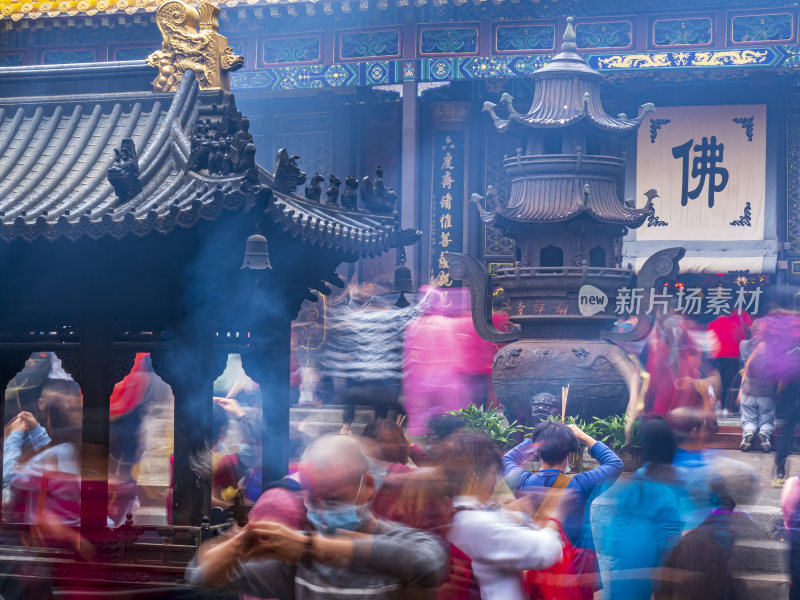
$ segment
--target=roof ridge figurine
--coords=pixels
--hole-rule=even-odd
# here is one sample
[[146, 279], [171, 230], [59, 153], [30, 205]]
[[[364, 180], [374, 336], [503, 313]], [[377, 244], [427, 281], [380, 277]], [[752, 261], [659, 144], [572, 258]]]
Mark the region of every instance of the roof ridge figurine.
[[114, 149], [115, 157], [113, 164], [108, 169], [107, 177], [114, 189], [116, 195], [123, 204], [134, 197], [142, 191], [142, 186], [139, 178], [140, 172], [135, 144], [133, 138], [125, 138], [121, 140], [120, 148]]
[[316, 202], [319, 202], [321, 197], [322, 191], [321, 183], [324, 181], [324, 177], [317, 172], [312, 177], [308, 186], [306, 186], [304, 194], [306, 199]]
[[345, 180], [345, 189], [342, 195], [341, 202], [341, 206], [349, 210], [357, 210], [358, 206], [358, 192], [359, 182], [357, 178], [351, 175], [348, 175]]
[[341, 184], [341, 180], [332, 173], [329, 176], [329, 186], [326, 192], [327, 204], [332, 205], [338, 205], [339, 189]]
[[373, 182], [367, 175], [362, 179], [361, 186], [361, 197], [365, 207], [369, 211], [378, 214], [390, 214], [395, 210], [397, 198], [396, 192], [390, 187], [385, 186], [383, 179], [383, 170], [381, 166], [376, 167], [376, 176]]
[[292, 193], [296, 192], [298, 186], [306, 182], [306, 173], [300, 170], [296, 162], [301, 158], [297, 155], [290, 156], [285, 148], [281, 148], [277, 153], [273, 176], [274, 178], [272, 188], [276, 191], [284, 193]]

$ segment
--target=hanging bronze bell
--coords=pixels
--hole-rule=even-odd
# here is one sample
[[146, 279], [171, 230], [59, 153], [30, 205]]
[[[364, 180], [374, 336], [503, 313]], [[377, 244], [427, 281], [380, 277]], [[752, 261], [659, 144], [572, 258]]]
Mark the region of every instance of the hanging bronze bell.
[[412, 293], [415, 291], [413, 286], [412, 275], [410, 268], [404, 265], [401, 265], [396, 267], [394, 274], [394, 282], [392, 290], [393, 293], [401, 293], [395, 305], [403, 309], [410, 304], [405, 297], [405, 293]]
[[268, 249], [268, 243], [266, 238], [259, 234], [253, 234], [247, 238], [246, 243], [244, 260], [242, 264], [241, 269], [263, 270], [272, 268], [270, 263]]
[[403, 292], [410, 293], [415, 291], [413, 285], [411, 269], [407, 266], [401, 265], [396, 267], [394, 274], [394, 282], [392, 292], [395, 293], [401, 293]]

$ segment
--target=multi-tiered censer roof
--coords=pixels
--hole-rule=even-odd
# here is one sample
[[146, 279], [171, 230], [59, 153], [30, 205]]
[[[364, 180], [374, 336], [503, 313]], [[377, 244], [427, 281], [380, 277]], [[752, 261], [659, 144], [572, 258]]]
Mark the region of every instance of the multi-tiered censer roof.
[[[500, 118], [495, 111], [497, 104], [486, 102], [483, 109], [491, 115], [498, 133], [508, 132], [520, 138], [520, 145], [515, 156], [507, 157], [503, 164], [512, 181], [511, 192], [507, 202], [499, 201], [495, 212], [480, 211], [485, 224], [504, 227], [508, 221], [520, 223], [550, 223], [570, 220], [584, 213], [600, 222], [636, 228], [643, 223], [650, 209], [649, 204], [641, 209], [630, 208], [622, 200], [619, 193], [624, 177], [624, 160], [608, 149], [619, 139], [636, 131], [647, 113], [655, 110], [651, 103], [643, 104], [636, 119], [629, 119], [623, 114], [613, 117], [606, 113], [601, 102], [600, 85], [603, 78], [577, 52], [574, 27], [570, 16], [563, 39], [562, 50], [549, 64], [534, 73], [535, 94], [529, 111], [525, 114], [515, 111], [512, 97], [505, 93], [500, 100], [509, 113], [507, 119]], [[564, 141], [557, 152], [548, 152], [544, 138], [561, 133]], [[589, 141], [592, 137], [603, 140], [602, 151], [594, 149]]]

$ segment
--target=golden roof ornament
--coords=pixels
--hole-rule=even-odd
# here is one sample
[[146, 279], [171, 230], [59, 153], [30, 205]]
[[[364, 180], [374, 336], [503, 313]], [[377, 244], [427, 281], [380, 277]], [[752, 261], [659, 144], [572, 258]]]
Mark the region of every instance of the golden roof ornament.
[[156, 91], [176, 91], [185, 71], [192, 70], [201, 89], [230, 89], [228, 71], [236, 70], [244, 65], [244, 58], [233, 53], [226, 37], [218, 33], [219, 27], [219, 7], [208, 2], [201, 3], [196, 9], [179, 0], [170, 0], [161, 6], [156, 13], [156, 22], [162, 34], [162, 47], [147, 58], [148, 65], [159, 69], [159, 73], [152, 85]]

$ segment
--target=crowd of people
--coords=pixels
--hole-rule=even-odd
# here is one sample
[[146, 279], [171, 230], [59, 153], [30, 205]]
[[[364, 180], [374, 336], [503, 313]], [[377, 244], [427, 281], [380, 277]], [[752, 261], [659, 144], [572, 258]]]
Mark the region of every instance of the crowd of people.
[[[492, 404], [489, 388], [478, 383], [494, 350], [460, 331], [464, 312], [436, 296], [425, 311], [409, 317], [402, 353], [412, 376], [398, 387], [418, 402], [382, 403], [383, 411], [358, 434], [349, 426], [359, 397], [391, 386], [360, 382], [341, 432], [300, 442], [287, 477], [261, 485], [261, 398], [259, 386], [247, 377], [235, 356], [215, 384], [210, 463], [194, 467], [210, 474], [213, 525], [234, 518], [228, 532], [203, 544], [187, 570], [187, 581], [201, 588], [253, 598], [410, 598], [510, 600], [541, 599], [589, 600], [601, 590], [605, 599], [727, 599], [741, 597], [730, 565], [745, 518], [742, 508], [757, 502], [760, 477], [749, 464], [708, 448], [705, 439], [740, 412], [742, 431], [740, 451], [774, 452], [773, 484], [781, 486], [782, 534], [789, 544], [793, 599], [800, 596], [800, 476], [786, 477], [800, 410], [800, 316], [778, 310], [754, 319], [743, 312], [720, 316], [704, 326], [675, 313], [660, 315], [645, 340], [622, 344], [640, 367], [640, 380], [633, 384], [626, 418], [637, 423], [642, 465], [629, 476], [615, 447], [562, 420], [546, 420], [510, 445], [494, 440], [451, 410], [470, 402]], [[58, 546], [81, 547], [77, 532], [81, 511], [81, 391], [51, 357], [35, 398], [25, 386], [12, 389], [16, 399], [7, 408], [3, 461], [3, 519], [45, 527]], [[136, 496], [136, 482], [145, 450], [137, 437], [166, 389], [144, 353], [111, 396], [108, 527], [119, 527]], [[448, 330], [454, 343], [469, 338], [468, 369], [461, 365], [442, 386], [424, 375], [431, 364], [424, 336]], [[576, 470], [569, 459], [587, 450], [588, 469]], [[406, 408], [408, 420], [387, 418], [390, 410]], [[635, 317], [620, 320], [621, 331], [635, 327]], [[172, 498], [166, 493], [166, 523], [171, 521]], [[168, 454], [159, 458], [173, 475]], [[454, 361], [455, 350], [436, 359]]]
[[[647, 417], [641, 425], [643, 466], [630, 478], [620, 478], [624, 464], [611, 448], [572, 425], [549, 421], [538, 424], [529, 438], [504, 453], [484, 434], [465, 429], [465, 422], [455, 415], [439, 418], [425, 450], [410, 442], [399, 425], [386, 419], [372, 422], [362, 436], [329, 434], [312, 442], [284, 480], [270, 484], [250, 511], [249, 523], [203, 545], [186, 572], [194, 585], [263, 598], [412, 598], [510, 600], [533, 598], [589, 599], [602, 588], [610, 599], [736, 598], [729, 564], [736, 535], [737, 505], [752, 503], [758, 492], [758, 477], [749, 465], [692, 448], [692, 435], [678, 430], [687, 421], [703, 421], [703, 416], [678, 408], [675, 415]], [[568, 476], [569, 454], [583, 444], [598, 465], [589, 470]]]
[[[773, 485], [782, 486], [783, 538], [789, 541], [793, 599], [800, 595], [800, 478], [785, 479], [795, 424], [800, 420], [800, 366], [792, 352], [800, 343], [800, 319], [792, 313], [774, 311], [755, 320], [745, 313], [726, 314], [701, 325], [673, 312], [658, 317], [648, 338], [626, 345], [633, 359], [640, 362], [641, 379], [632, 395], [627, 417], [639, 422], [642, 466], [630, 476], [619, 477], [624, 465], [613, 449], [572, 425], [552, 421], [540, 422], [529, 439], [502, 453], [483, 433], [465, 430], [455, 417], [438, 417], [434, 399], [412, 416], [415, 434], [427, 433], [425, 451], [410, 443], [399, 426], [383, 418], [372, 423], [357, 440], [347, 435], [322, 438], [312, 444], [281, 491], [268, 490], [254, 505], [249, 524], [219, 545], [235, 551], [200, 550], [189, 576], [196, 584], [276, 597], [288, 589], [298, 598], [345, 598], [357, 593], [372, 597], [497, 598], [590, 598], [602, 588], [604, 599], [744, 598], [730, 568], [735, 545], [748, 520], [740, 509], [756, 502], [760, 491], [759, 477], [749, 464], [708, 449], [702, 440], [738, 415], [742, 427], [741, 452], [776, 450]], [[338, 454], [347, 465], [360, 464], [346, 492], [327, 495], [326, 473], [339, 478]], [[584, 445], [593, 461], [591, 470], [569, 474], [568, 457]], [[385, 563], [364, 548], [382, 547], [381, 535], [392, 535], [394, 561]], [[349, 571], [366, 569], [382, 582], [361, 586], [341, 584], [356, 580]], [[413, 531], [426, 562], [423, 568], [406, 554]], [[413, 382], [435, 396], [435, 387], [422, 378]], [[417, 351], [424, 346], [413, 338], [405, 351]], [[430, 427], [420, 426], [422, 415], [434, 419]], [[276, 513], [269, 505], [277, 496], [280, 509]], [[445, 553], [433, 553], [432, 539]], [[396, 534], [392, 526], [411, 528]], [[409, 414], [418, 408], [406, 401]], [[281, 552], [293, 547], [288, 559]]]

